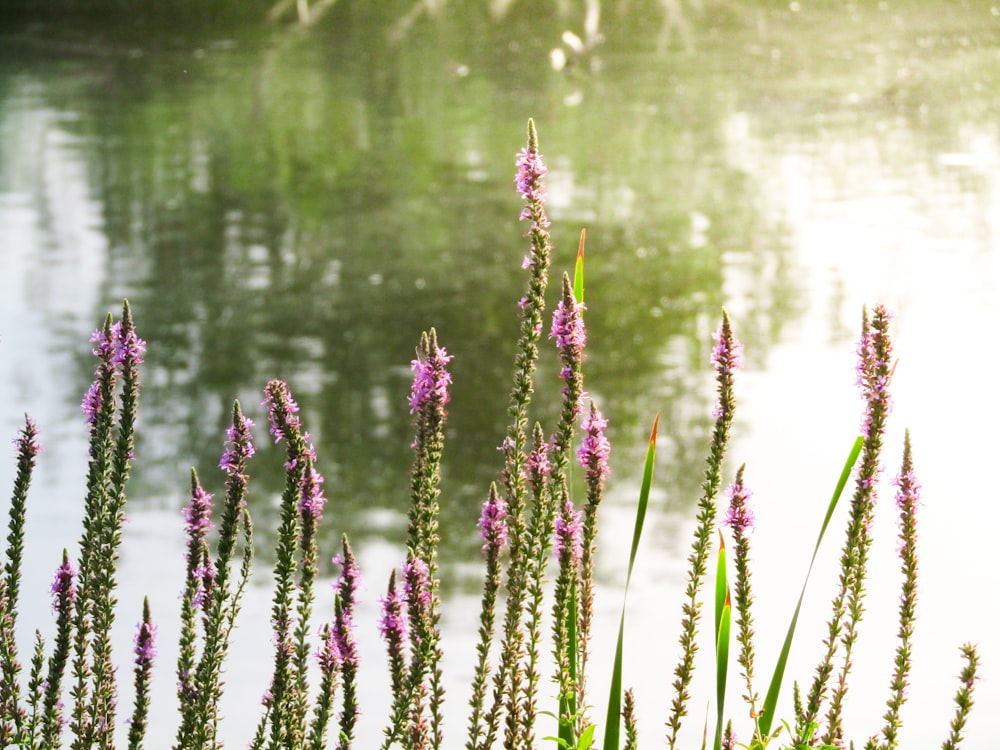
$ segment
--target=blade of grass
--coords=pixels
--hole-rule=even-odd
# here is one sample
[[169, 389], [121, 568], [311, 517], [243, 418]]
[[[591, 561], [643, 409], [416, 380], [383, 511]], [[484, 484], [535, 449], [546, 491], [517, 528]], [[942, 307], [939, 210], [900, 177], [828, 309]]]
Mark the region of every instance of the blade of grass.
[[718, 558], [716, 581], [716, 599], [715, 626], [717, 661], [716, 679], [717, 683], [717, 723], [715, 737], [713, 746], [715, 750], [720, 750], [724, 717], [725, 692], [727, 679], [729, 655], [731, 620], [731, 601], [727, 575], [725, 540], [720, 530], [719, 534], [720, 544]]
[[574, 297], [579, 304], [583, 304], [584, 300], [584, 257], [585, 235], [586, 231], [584, 227], [581, 231], [579, 243], [574, 275]]
[[643, 476], [638, 503], [631, 547], [624, 594], [607, 710], [603, 750], [618, 750], [620, 741], [620, 727], [622, 692], [622, 673], [625, 603], [646, 513], [653, 474], [657, 431], [660, 416], [657, 412], [652, 429], [645, 460]]
[[821, 542], [862, 448], [863, 438], [859, 435], [855, 441], [845, 464], [827, 509], [826, 515], [820, 530], [798, 602], [794, 611], [765, 700], [758, 725], [759, 737], [763, 738], [769, 735], [794, 634], [809, 579]]

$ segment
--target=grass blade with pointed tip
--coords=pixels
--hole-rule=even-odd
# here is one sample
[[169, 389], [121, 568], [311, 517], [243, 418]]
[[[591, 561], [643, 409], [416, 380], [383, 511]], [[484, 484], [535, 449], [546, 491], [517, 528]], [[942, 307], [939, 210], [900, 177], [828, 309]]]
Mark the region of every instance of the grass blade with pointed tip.
[[821, 543], [830, 521], [862, 448], [863, 438], [859, 435], [855, 441], [841, 474], [827, 510], [814, 550], [802, 589], [780, 653], [762, 710], [758, 728], [760, 737], [768, 737], [771, 728], [790, 649], [809, 578]]
[[584, 227], [581, 231], [579, 243], [574, 275], [574, 296], [578, 304], [584, 303], [584, 258], [585, 236], [586, 230]]
[[724, 715], [725, 692], [728, 672], [731, 619], [731, 601], [727, 575], [725, 540], [720, 530], [719, 535], [720, 542], [718, 558], [716, 581], [715, 632], [716, 640], [717, 668], [716, 676], [717, 688], [717, 726], [713, 746], [715, 750], [720, 750]]
[[657, 432], [660, 415], [657, 412], [652, 429], [645, 460], [643, 476], [637, 509], [627, 574], [610, 690], [607, 710], [603, 750], [618, 750], [620, 739], [620, 722], [622, 694], [622, 673], [625, 603], [646, 513], [653, 474]]

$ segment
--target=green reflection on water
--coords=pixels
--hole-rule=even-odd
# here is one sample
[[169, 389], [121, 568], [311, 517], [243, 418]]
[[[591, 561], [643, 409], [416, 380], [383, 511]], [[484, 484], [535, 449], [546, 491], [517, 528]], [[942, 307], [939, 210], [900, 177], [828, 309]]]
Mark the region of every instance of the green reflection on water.
[[[6, 40], [1, 92], [7, 97], [25, 76], [42, 89], [39, 104], [75, 115], [62, 126], [78, 137], [108, 241], [106, 280], [94, 321], [128, 295], [149, 348], [134, 499], [181, 495], [189, 462], [210, 477], [234, 396], [263, 422], [256, 404], [269, 377], [286, 377], [303, 407], [334, 500], [326, 530], [330, 549], [344, 528], [359, 542], [368, 533], [399, 540], [403, 526], [382, 521], [404, 512], [409, 462], [408, 363], [421, 330], [433, 325], [456, 360], [441, 520], [445, 562], [475, 553], [474, 518], [489, 481], [497, 472], [522, 273], [517, 269], [525, 249], [511, 177], [528, 115], [537, 118], [548, 163], [557, 273], [570, 269], [580, 227], [588, 230], [589, 389], [612, 420], [616, 479], [633, 478], [652, 413], [663, 410], [666, 507], [685, 508], [696, 498], [711, 395], [707, 374], [708, 337], [726, 300], [743, 300], [738, 331], [759, 364], [799, 305], [782, 227], [769, 217], [742, 149], [762, 138], [818, 139], [829, 130], [902, 120], [937, 147], [964, 121], [994, 117], [997, 63], [989, 48], [997, 26], [968, 35], [976, 8], [943, 16], [913, 5], [902, 27], [891, 14], [827, 3], [795, 14], [783, 4], [714, 5], [670, 21], [652, 7], [626, 15], [607, 5], [601, 47], [561, 73], [548, 67], [547, 51], [577, 19], [515, 5], [502, 21], [491, 19], [481, 5], [458, 4], [400, 30], [402, 4], [343, 3], [315, 28], [199, 29], [187, 37], [168, 27], [99, 32], [95, 42], [68, 30], [49, 39], [32, 27]], [[281, 458], [263, 449], [254, 481], [255, 515], [265, 551]], [[551, 352], [540, 369], [539, 417], [551, 416], [559, 386]], [[964, 87], [958, 114], [944, 106], [954, 87]], [[86, 388], [90, 365], [80, 363], [78, 392]], [[747, 139], [738, 132], [747, 118], [755, 132]], [[818, 44], [832, 30], [837, 44]]]

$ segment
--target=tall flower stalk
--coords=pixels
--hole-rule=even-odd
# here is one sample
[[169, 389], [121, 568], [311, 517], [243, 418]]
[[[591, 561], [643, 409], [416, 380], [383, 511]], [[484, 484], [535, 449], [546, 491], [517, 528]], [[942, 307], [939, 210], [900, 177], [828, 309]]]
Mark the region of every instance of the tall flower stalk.
[[16, 629], [17, 605], [19, 596], [23, 553], [27, 495], [38, 455], [41, 451], [36, 424], [25, 414], [25, 422], [15, 441], [17, 461], [17, 469], [9, 514], [6, 559], [0, 579], [0, 678], [0, 744], [17, 742], [23, 735], [25, 716], [24, 710], [20, 705], [19, 673], [20, 667], [14, 634]]
[[[388, 747], [398, 740], [407, 748], [439, 748], [443, 739], [441, 707], [445, 698], [439, 665], [442, 657], [440, 627], [440, 605], [437, 566], [440, 465], [444, 444], [444, 432], [451, 379], [447, 366], [453, 358], [438, 343], [434, 328], [423, 334], [411, 367], [414, 374], [409, 403], [414, 422], [414, 457], [410, 480], [410, 506], [406, 559], [402, 567], [409, 655], [407, 670], [394, 697], [383, 747]], [[398, 609], [384, 614], [385, 629], [393, 670], [402, 670], [401, 656], [392, 654], [391, 649], [403, 639], [402, 629], [394, 619], [403, 615]], [[400, 607], [391, 583], [386, 606]]]
[[758, 696], [754, 688], [755, 653], [752, 608], [752, 590], [750, 564], [750, 546], [749, 535], [754, 525], [754, 515], [749, 503], [752, 494], [744, 482], [745, 466], [741, 466], [733, 483], [728, 490], [730, 501], [724, 522], [731, 530], [735, 543], [734, 560], [736, 572], [734, 588], [738, 622], [737, 641], [740, 648], [738, 658], [746, 690], [743, 699], [748, 704], [751, 716], [756, 718], [758, 714]]
[[863, 316], [861, 336], [858, 347], [857, 382], [865, 403], [861, 431], [864, 441], [852, 499], [846, 537], [841, 556], [839, 587], [831, 606], [832, 612], [825, 641], [826, 651], [816, 670], [804, 709], [797, 722], [797, 734], [800, 742], [813, 733], [828, 687], [828, 681], [833, 672], [838, 651], [842, 650], [841, 667], [829, 701], [822, 741], [828, 744], [843, 743], [842, 708], [852, 664], [852, 654], [858, 627], [863, 615], [868, 553], [871, 543], [870, 530], [876, 496], [877, 479], [881, 472], [880, 458], [887, 418], [891, 409], [889, 387], [892, 371], [892, 347], [888, 330], [891, 314], [882, 306], [877, 306], [870, 321], [866, 310]]
[[[521, 265], [529, 275], [526, 292], [519, 300], [519, 334], [515, 352], [512, 386], [508, 403], [508, 427], [501, 447], [504, 455], [500, 493], [508, 503], [508, 562], [505, 589], [505, 611], [500, 638], [501, 643], [499, 661], [494, 675], [491, 705], [484, 711], [472, 710], [469, 747], [492, 748], [499, 732], [501, 716], [506, 713], [506, 746], [510, 747], [516, 736], [532, 737], [533, 714], [522, 715], [522, 699], [530, 705], [533, 700], [533, 690], [522, 688], [521, 666], [525, 651], [525, 633], [522, 626], [527, 584], [527, 568], [531, 545], [527, 525], [529, 509], [526, 477], [529, 431], [528, 411], [534, 388], [534, 375], [538, 359], [538, 344], [542, 331], [552, 247], [548, 228], [550, 224], [545, 208], [546, 192], [544, 179], [548, 171], [541, 154], [534, 121], [528, 120], [527, 145], [517, 154], [515, 184], [524, 201], [520, 219], [528, 222], [529, 251]], [[536, 507], [534, 515], [546, 512]]]
[[[909, 430], [906, 430], [901, 468], [893, 483], [897, 486], [896, 504], [899, 515], [898, 545], [903, 583], [899, 606], [898, 641], [886, 712], [883, 717], [885, 722], [882, 732], [883, 742], [880, 747], [891, 750], [898, 746], [898, 734], [901, 724], [900, 711], [906, 700], [912, 659], [911, 643], [916, 615], [918, 562], [916, 546], [917, 538], [917, 510], [920, 503], [920, 484], [914, 471]], [[872, 739], [865, 747], [874, 749], [880, 746]]]
[[716, 342], [711, 358], [716, 373], [717, 399], [713, 414], [715, 420], [702, 488], [703, 493], [698, 503], [697, 523], [691, 552], [688, 558], [689, 569], [682, 616], [680, 641], [681, 657], [674, 671], [674, 695], [667, 724], [667, 739], [670, 749], [677, 746], [678, 733], [690, 699], [689, 687], [693, 676], [695, 655], [697, 651], [696, 635], [702, 604], [698, 597], [706, 572], [716, 514], [716, 501], [721, 481], [721, 468], [728, 444], [735, 405], [733, 386], [735, 372], [742, 366], [742, 345], [734, 338], [728, 313], [724, 310], [721, 325], [713, 336]]
[[[249, 488], [248, 463], [256, 451], [252, 435], [253, 422], [243, 415], [239, 402], [235, 402], [219, 467], [226, 475], [226, 492], [219, 519], [215, 558], [211, 554], [206, 535], [213, 526], [213, 496], [204, 490], [195, 471], [191, 471], [191, 497], [184, 511], [187, 561], [185, 587], [181, 596], [181, 630], [177, 672], [178, 698], [182, 717], [175, 743], [176, 750], [202, 750], [216, 747], [218, 727], [218, 704], [222, 694], [222, 671], [235, 621], [250, 574], [253, 554], [252, 525], [247, 506], [247, 496]], [[234, 580], [233, 561], [242, 538], [242, 553], [239, 571]], [[197, 647], [199, 628], [203, 636], [200, 655]]]
[[311, 436], [303, 429], [298, 406], [284, 381], [274, 379], [266, 387], [263, 405], [267, 408], [271, 434], [276, 441], [286, 443], [285, 487], [282, 495], [276, 559], [274, 570], [275, 586], [272, 608], [272, 622], [275, 648], [274, 667], [270, 687], [265, 698], [265, 710], [252, 746], [258, 747], [266, 739], [266, 746], [272, 750], [287, 747], [302, 747], [306, 741], [309, 688], [307, 680], [310, 645], [308, 640], [318, 557], [316, 531], [326, 500], [322, 490], [323, 478], [315, 468], [316, 453], [309, 441]]

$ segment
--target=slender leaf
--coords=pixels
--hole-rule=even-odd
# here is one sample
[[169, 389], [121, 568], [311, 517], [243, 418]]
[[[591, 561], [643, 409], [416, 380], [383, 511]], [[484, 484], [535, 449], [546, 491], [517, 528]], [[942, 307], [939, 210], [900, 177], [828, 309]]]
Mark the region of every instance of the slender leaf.
[[724, 715], [725, 693], [728, 670], [731, 622], [731, 601], [727, 575], [725, 542], [720, 530], [719, 536], [720, 540], [716, 580], [716, 600], [715, 625], [717, 668], [716, 676], [717, 690], [717, 723], [714, 744], [715, 750], [720, 750]]
[[620, 727], [622, 692], [622, 673], [625, 605], [631, 577], [647, 509], [653, 473], [658, 424], [660, 415], [656, 413], [647, 450], [632, 540], [615, 655], [607, 710], [603, 750], [618, 750], [620, 741]]
[[586, 231], [584, 227], [581, 231], [575, 268], [574, 279], [574, 296], [578, 304], [583, 304], [584, 300], [584, 257], [585, 235]]
[[862, 448], [863, 438], [859, 435], [855, 441], [845, 464], [828, 507], [814, 550], [802, 589], [781, 650], [765, 700], [758, 726], [760, 736], [765, 737], [769, 735], [794, 634], [808, 582], [821, 542]]

